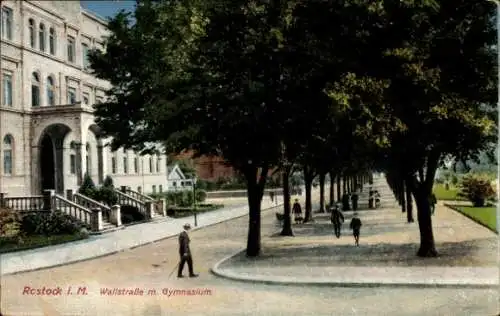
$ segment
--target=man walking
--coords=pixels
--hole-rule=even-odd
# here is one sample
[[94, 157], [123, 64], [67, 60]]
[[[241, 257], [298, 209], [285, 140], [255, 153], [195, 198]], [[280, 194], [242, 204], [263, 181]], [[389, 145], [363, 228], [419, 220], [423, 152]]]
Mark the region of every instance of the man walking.
[[334, 226], [334, 231], [337, 238], [340, 238], [341, 230], [341, 226], [344, 221], [344, 217], [340, 210], [340, 204], [336, 204], [333, 208], [331, 214], [331, 221]]
[[183, 278], [182, 272], [185, 264], [187, 261], [189, 273], [189, 277], [197, 277], [198, 275], [193, 273], [193, 263], [189, 245], [190, 239], [187, 232], [189, 231], [191, 227], [190, 224], [183, 225], [184, 231], [180, 233], [179, 238], [179, 247], [180, 261], [178, 269], [178, 278]]
[[353, 230], [353, 234], [355, 241], [355, 245], [359, 247], [359, 243], [360, 229], [362, 225], [362, 223], [360, 219], [358, 217], [357, 213], [354, 213], [350, 224], [350, 228]]

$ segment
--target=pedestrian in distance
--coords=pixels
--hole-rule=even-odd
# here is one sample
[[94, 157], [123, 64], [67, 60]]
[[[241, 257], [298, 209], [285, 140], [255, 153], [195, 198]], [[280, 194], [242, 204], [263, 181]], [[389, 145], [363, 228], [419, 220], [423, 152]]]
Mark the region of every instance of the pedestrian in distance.
[[188, 232], [191, 228], [190, 224], [183, 225], [184, 231], [180, 233], [179, 238], [179, 247], [180, 261], [178, 269], [178, 279], [183, 277], [182, 273], [185, 263], [188, 263], [189, 277], [197, 277], [198, 275], [194, 273], [193, 268], [192, 254], [191, 253], [189, 243], [190, 245], [190, 240]]
[[340, 208], [341, 207], [340, 203], [338, 203], [332, 208], [331, 217], [331, 221], [334, 227], [334, 232], [337, 238], [340, 238], [341, 232], [341, 228], [342, 224], [345, 220]]
[[359, 247], [359, 243], [360, 229], [362, 225], [362, 223], [357, 214], [358, 213], [354, 213], [350, 224], [350, 228], [353, 230], [353, 234], [355, 241], [355, 245]]
[[358, 207], [358, 203], [359, 197], [357, 192], [354, 192], [351, 197], [352, 207], [353, 211], [356, 212]]
[[300, 224], [303, 220], [302, 215], [302, 211], [301, 206], [298, 199], [295, 199], [295, 201], [292, 208], [292, 211], [294, 215], [294, 219], [296, 224]]
[[274, 191], [270, 191], [269, 194], [269, 195], [271, 202], [274, 202]]

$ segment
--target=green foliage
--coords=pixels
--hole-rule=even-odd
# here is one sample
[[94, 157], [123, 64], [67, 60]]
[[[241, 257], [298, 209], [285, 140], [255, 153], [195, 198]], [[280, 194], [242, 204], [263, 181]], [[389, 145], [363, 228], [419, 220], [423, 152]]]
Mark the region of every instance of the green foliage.
[[109, 175], [104, 179], [103, 184], [102, 186], [105, 187], [110, 188], [114, 188], [114, 186], [113, 179]]
[[4, 236], [9, 230], [14, 228], [19, 224], [20, 218], [18, 213], [11, 209], [7, 208], [0, 208], [0, 236]]
[[88, 173], [85, 173], [82, 183], [82, 184], [78, 190], [78, 194], [79, 193], [90, 198], [94, 199], [98, 196], [98, 191], [91, 177]]
[[82, 227], [75, 219], [70, 216], [59, 211], [54, 211], [52, 212], [38, 212], [25, 215], [21, 220], [19, 229], [21, 233], [29, 236], [32, 235], [55, 235], [74, 234], [79, 232]]
[[462, 197], [467, 198], [476, 207], [480, 207], [484, 206], [486, 201], [495, 197], [495, 192], [491, 184], [490, 180], [479, 177], [475, 175], [468, 175], [462, 179], [461, 189], [458, 195]]

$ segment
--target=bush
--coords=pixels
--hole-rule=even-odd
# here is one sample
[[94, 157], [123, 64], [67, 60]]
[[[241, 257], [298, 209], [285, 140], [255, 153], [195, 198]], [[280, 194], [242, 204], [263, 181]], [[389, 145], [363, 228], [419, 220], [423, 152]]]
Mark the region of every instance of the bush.
[[108, 187], [102, 186], [96, 193], [96, 200], [97, 200], [107, 205], [111, 206], [117, 204], [118, 200], [118, 196], [113, 187]]
[[17, 225], [18, 225], [20, 220], [19, 213], [18, 213], [11, 209], [5, 208], [1, 208], [0, 211], [0, 236], [4, 236], [12, 226]]
[[29, 235], [51, 235], [74, 234], [81, 230], [82, 226], [70, 216], [59, 211], [55, 211], [53, 212], [40, 212], [27, 214], [21, 220], [19, 229], [22, 234]]
[[459, 181], [458, 182], [458, 178], [454, 173], [451, 177], [451, 183], [454, 187], [455, 186], [457, 185]]
[[495, 193], [492, 186], [490, 181], [481, 177], [473, 175], [470, 175], [463, 178], [462, 181], [460, 191], [457, 196], [463, 197], [472, 202], [474, 207], [481, 207], [485, 205], [486, 200], [491, 199], [495, 197]]
[[207, 195], [206, 191], [202, 190], [196, 190], [196, 200], [198, 203], [203, 202], [206, 200]]
[[78, 190], [78, 194], [79, 193], [85, 196], [93, 199], [97, 199], [98, 197], [97, 189], [92, 179], [88, 173], [85, 173], [82, 184]]

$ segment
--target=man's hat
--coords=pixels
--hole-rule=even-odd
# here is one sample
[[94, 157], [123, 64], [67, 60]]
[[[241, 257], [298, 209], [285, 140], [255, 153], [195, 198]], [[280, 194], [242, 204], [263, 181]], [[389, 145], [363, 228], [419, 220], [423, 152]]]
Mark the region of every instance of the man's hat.
[[191, 227], [192, 226], [188, 223], [187, 223], [183, 225], [183, 228], [186, 229], [190, 229]]

